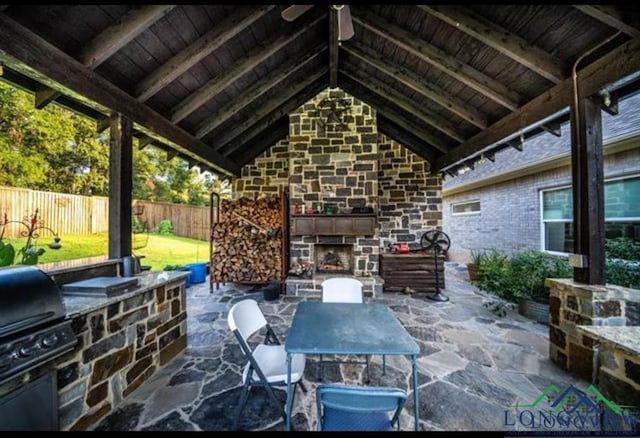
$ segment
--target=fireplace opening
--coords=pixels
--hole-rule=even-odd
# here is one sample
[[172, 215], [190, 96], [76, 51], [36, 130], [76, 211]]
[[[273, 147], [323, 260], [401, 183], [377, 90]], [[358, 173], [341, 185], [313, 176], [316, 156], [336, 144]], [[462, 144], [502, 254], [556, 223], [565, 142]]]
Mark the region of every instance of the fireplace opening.
[[349, 274], [353, 274], [353, 245], [347, 244], [315, 244], [315, 264], [317, 273]]

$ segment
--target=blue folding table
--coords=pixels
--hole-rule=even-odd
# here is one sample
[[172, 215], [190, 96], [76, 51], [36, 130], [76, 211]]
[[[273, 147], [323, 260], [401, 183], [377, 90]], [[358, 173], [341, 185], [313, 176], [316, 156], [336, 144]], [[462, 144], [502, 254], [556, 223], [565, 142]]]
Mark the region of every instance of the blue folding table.
[[288, 375], [286, 411], [286, 430], [291, 430], [292, 388], [290, 380], [292, 355], [297, 353], [312, 354], [397, 355], [405, 355], [410, 357], [412, 365], [412, 377], [415, 423], [415, 431], [419, 426], [419, 412], [416, 358], [420, 351], [419, 346], [386, 305], [378, 303], [340, 303], [300, 302], [297, 307], [291, 326], [286, 337], [285, 348], [287, 355], [287, 369]]

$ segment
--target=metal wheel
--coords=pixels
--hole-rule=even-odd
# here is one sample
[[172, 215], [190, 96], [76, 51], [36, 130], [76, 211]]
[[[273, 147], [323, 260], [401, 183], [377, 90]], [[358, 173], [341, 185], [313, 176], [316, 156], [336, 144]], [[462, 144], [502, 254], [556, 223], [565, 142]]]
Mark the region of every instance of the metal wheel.
[[423, 250], [428, 250], [435, 251], [440, 254], [445, 254], [450, 247], [450, 240], [447, 234], [439, 230], [434, 229], [426, 232], [422, 235], [420, 242]]

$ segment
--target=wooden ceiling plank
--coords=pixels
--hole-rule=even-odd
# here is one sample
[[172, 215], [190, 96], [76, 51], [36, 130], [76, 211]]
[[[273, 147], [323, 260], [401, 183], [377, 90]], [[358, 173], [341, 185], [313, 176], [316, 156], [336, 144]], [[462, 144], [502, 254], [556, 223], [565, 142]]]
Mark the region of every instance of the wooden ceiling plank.
[[430, 133], [425, 131], [406, 120], [406, 118], [389, 108], [389, 106], [381, 104], [385, 98], [381, 96], [376, 97], [370, 88], [365, 85], [361, 85], [358, 81], [343, 72], [344, 75], [353, 81], [358, 88], [362, 87], [359, 94], [365, 97], [368, 102], [375, 108], [377, 113], [382, 114], [397, 125], [411, 133], [416, 137], [421, 139], [436, 149], [443, 153], [448, 152], [451, 148], [444, 143], [441, 139]]
[[266, 103], [246, 120], [242, 123], [238, 124], [232, 129], [224, 131], [216, 140], [215, 144], [212, 144], [213, 149], [217, 151], [243, 132], [247, 130], [262, 118], [277, 109], [285, 102], [298, 94], [306, 88], [311, 86], [315, 82], [324, 75], [328, 73], [328, 68], [324, 67], [314, 74], [303, 81], [289, 87], [279, 96], [277, 100], [273, 99]]
[[241, 153], [237, 160], [241, 166], [251, 162], [258, 156], [284, 138], [286, 138], [289, 132], [289, 121], [288, 116], [285, 115], [247, 142], [240, 147]]
[[240, 168], [237, 164], [215, 152], [207, 145], [180, 128], [171, 123], [165, 118], [101, 76], [4, 14], [0, 14], [0, 53], [4, 52], [3, 56], [11, 58], [53, 81], [62, 87], [72, 90], [87, 99], [126, 116], [155, 133], [201, 157], [206, 163], [222, 171], [239, 177]]
[[312, 27], [324, 19], [324, 15], [312, 21], [309, 25], [301, 28], [291, 34], [283, 35], [279, 37], [261, 50], [259, 50], [222, 76], [213, 78], [177, 105], [172, 111], [171, 122], [177, 123], [184, 119], [222, 91], [231, 84], [252, 70], [258, 65], [278, 51], [305, 33]]
[[282, 66], [278, 69], [272, 71], [267, 76], [253, 84], [250, 88], [244, 91], [242, 95], [238, 96], [228, 105], [206, 120], [197, 127], [195, 134], [196, 138], [201, 138], [218, 127], [235, 114], [239, 112], [246, 106], [290, 76], [309, 63], [317, 58], [326, 49], [326, 45], [318, 45], [300, 59], [291, 58]]
[[572, 5], [577, 9], [593, 18], [610, 26], [615, 29], [619, 30], [634, 38], [640, 37], [640, 29], [626, 22], [624, 17], [615, 5]]
[[429, 162], [434, 162], [435, 156], [432, 151], [430, 151], [428, 146], [420, 142], [409, 133], [394, 124], [390, 120], [386, 120], [381, 114], [378, 118], [378, 130], [386, 136], [390, 138], [417, 155]]
[[337, 88], [338, 77], [339, 49], [340, 43], [338, 37], [338, 11], [331, 6], [329, 14], [329, 34], [328, 38], [329, 56], [329, 88]]
[[318, 82], [303, 90], [289, 99], [273, 111], [263, 117], [251, 126], [243, 131], [223, 147], [221, 152], [228, 157], [235, 154], [239, 150], [252, 138], [255, 138], [258, 134], [266, 129], [271, 125], [292, 112], [315, 96], [327, 86], [326, 82]]
[[412, 34], [387, 20], [383, 19], [368, 11], [358, 8], [358, 16], [353, 15], [353, 21], [389, 41], [398, 47], [447, 74], [500, 105], [512, 110], [517, 109], [523, 99], [519, 94], [509, 89], [494, 79], [449, 55], [424, 41], [417, 38]]
[[378, 53], [359, 43], [353, 41], [348, 46], [344, 46], [342, 50], [360, 59], [385, 74], [391, 77], [428, 99], [436, 103], [479, 128], [484, 129], [488, 124], [486, 117], [480, 112], [475, 110], [461, 100], [447, 94], [443, 92], [439, 89], [424, 81], [414, 73], [398, 65], [393, 65], [384, 60]]
[[567, 75], [564, 67], [559, 59], [540, 48], [529, 43], [522, 38], [495, 23], [484, 18], [463, 7], [448, 5], [417, 5], [418, 8], [480, 41], [556, 84], [562, 81]]
[[[177, 5], [150, 5], [137, 9], [133, 9], [123, 16], [118, 23], [106, 29], [82, 49], [78, 58], [85, 66], [94, 69], [96, 68], [116, 52], [159, 19], [175, 7]], [[40, 107], [36, 106], [39, 109], [43, 108], [48, 104], [60, 97], [61, 93], [50, 88], [45, 93], [44, 89], [41, 93], [44, 100], [39, 103]]]
[[225, 19], [218, 25], [171, 58], [142, 81], [136, 86], [133, 94], [142, 102], [146, 101], [192, 67], [273, 9], [276, 5], [262, 5], [249, 13], [244, 9], [240, 9]]
[[84, 47], [77, 58], [86, 66], [94, 69], [152, 25], [154, 23], [173, 9], [177, 5], [146, 5], [138, 8], [133, 8], [117, 21], [118, 22], [104, 30]]
[[[419, 107], [412, 101], [407, 100], [407, 97], [374, 77], [369, 76], [368, 78], [364, 79], [360, 77], [355, 73], [343, 68], [342, 73], [364, 86], [368, 88], [395, 105], [429, 125], [437, 129], [444, 134], [460, 143], [464, 142], [464, 138], [448, 121], [440, 119], [436, 116], [425, 111], [425, 109]], [[446, 151], [451, 149], [442, 143]]]
[[[501, 141], [507, 137], [519, 131], [524, 127], [529, 126], [566, 108], [573, 100], [573, 78], [568, 78], [530, 101], [518, 110], [511, 113], [449, 152], [444, 156], [438, 159], [437, 166], [440, 170], [479, 151], [484, 148]], [[640, 38], [635, 38], [610, 51], [598, 59], [577, 72], [580, 96], [589, 96], [617, 81], [640, 71]]]

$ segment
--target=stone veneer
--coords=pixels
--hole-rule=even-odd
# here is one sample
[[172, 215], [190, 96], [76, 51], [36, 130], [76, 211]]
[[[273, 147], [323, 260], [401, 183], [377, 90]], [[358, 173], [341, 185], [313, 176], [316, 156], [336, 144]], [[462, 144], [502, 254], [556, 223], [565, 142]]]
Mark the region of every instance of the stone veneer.
[[613, 285], [589, 285], [577, 283], [570, 279], [547, 279], [545, 283], [550, 289], [549, 352], [550, 359], [557, 365], [578, 375], [588, 381], [593, 381], [594, 348], [595, 340], [579, 330], [577, 326], [619, 326], [636, 325], [638, 320], [638, 305], [640, 301], [640, 294], [637, 290]]
[[59, 400], [59, 418], [61, 430], [87, 430], [110, 412], [115, 406], [155, 372], [186, 347], [186, 301], [185, 280], [183, 278], [76, 317], [72, 318], [72, 328], [78, 339], [78, 344], [73, 351], [56, 360]]
[[[441, 177], [430, 174], [430, 164], [407, 149], [378, 132], [374, 109], [338, 88], [325, 90], [290, 115], [290, 131], [287, 139], [279, 142], [242, 169], [242, 177], [234, 181], [234, 198], [284, 190], [289, 193], [292, 214], [295, 203], [309, 207], [315, 202], [336, 204], [341, 211], [350, 211], [352, 207], [369, 206], [377, 213], [378, 227], [374, 236], [290, 236], [290, 262], [295, 262], [298, 258], [313, 261], [313, 251], [315, 243], [338, 244], [354, 244], [354, 270], [357, 275], [378, 275], [378, 253], [387, 250], [389, 243], [406, 242], [414, 249], [419, 248], [419, 241], [423, 231], [442, 226]], [[342, 122], [327, 123], [327, 108], [344, 108]]]

